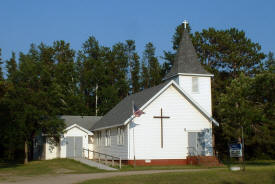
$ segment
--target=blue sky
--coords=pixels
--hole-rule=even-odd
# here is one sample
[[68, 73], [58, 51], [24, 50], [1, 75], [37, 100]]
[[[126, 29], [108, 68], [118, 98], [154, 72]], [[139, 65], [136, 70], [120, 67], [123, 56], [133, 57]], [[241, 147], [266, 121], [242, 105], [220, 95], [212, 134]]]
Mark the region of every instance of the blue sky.
[[189, 21], [193, 31], [198, 31], [212, 27], [219, 29], [224, 29], [235, 27], [245, 31], [247, 35], [252, 41], [260, 43], [265, 54], [269, 51], [275, 52], [275, 10], [275, 1], [237, 0], [226, 1], [224, 0], [203, 1], [165, 0], [139, 0], [135, 1], [125, 0], [103, 0], [99, 1], [91, 0], [23, 0], [0, 0], [0, 48], [2, 48], [2, 56], [4, 60], [9, 59], [13, 50], [17, 53], [20, 51], [27, 52], [31, 43], [38, 44], [42, 42], [49, 44], [56, 40], [64, 40], [71, 43], [72, 48], [76, 49], [80, 49], [82, 44], [88, 37], [92, 35], [96, 37], [102, 45], [111, 46], [117, 42], [122, 42], [128, 39], [132, 39], [136, 41], [137, 49], [140, 54], [144, 48], [144, 46], [148, 41], [153, 42], [157, 49], [157, 55], [161, 56], [164, 50], [171, 50], [172, 45], [171, 40], [176, 28], [185, 18]]

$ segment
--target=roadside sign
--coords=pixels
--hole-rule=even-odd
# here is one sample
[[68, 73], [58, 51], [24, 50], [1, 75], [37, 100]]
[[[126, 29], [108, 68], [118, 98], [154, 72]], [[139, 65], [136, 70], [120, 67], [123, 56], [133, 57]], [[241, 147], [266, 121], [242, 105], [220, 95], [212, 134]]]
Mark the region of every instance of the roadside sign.
[[230, 148], [229, 146], [230, 150], [230, 157], [242, 157], [242, 144], [238, 143], [234, 143], [236, 144], [230, 144]]

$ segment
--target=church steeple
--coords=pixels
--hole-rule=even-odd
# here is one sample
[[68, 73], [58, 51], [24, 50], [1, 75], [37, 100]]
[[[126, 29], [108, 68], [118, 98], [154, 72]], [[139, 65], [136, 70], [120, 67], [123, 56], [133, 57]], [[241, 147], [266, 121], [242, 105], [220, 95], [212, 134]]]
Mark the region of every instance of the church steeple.
[[192, 41], [186, 28], [187, 21], [184, 21], [184, 30], [182, 34], [178, 49], [175, 58], [174, 63], [171, 69], [165, 77], [165, 80], [181, 74], [188, 74], [190, 75], [195, 74], [199, 75], [199, 74], [212, 76], [212, 74], [208, 73], [201, 65], [199, 61], [194, 47], [192, 43]]

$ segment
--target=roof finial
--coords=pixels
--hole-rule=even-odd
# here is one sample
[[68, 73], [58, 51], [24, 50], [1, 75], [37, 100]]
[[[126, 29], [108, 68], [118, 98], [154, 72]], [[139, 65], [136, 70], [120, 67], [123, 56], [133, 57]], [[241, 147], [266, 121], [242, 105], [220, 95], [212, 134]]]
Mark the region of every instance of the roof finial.
[[185, 20], [182, 22], [184, 25], [184, 29], [186, 29], [188, 22], [189, 21]]

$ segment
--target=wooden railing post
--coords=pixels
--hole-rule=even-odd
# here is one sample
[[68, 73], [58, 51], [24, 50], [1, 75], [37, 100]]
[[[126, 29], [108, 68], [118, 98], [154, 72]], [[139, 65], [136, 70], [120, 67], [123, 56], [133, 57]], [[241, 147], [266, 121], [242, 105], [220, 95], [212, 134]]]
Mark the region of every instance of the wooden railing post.
[[114, 157], [112, 155], [112, 166], [114, 166]]
[[100, 162], [100, 153], [98, 153], [99, 155], [99, 164]]
[[121, 158], [119, 156], [119, 167], [121, 170]]
[[107, 165], [107, 155], [105, 153], [105, 165]]

